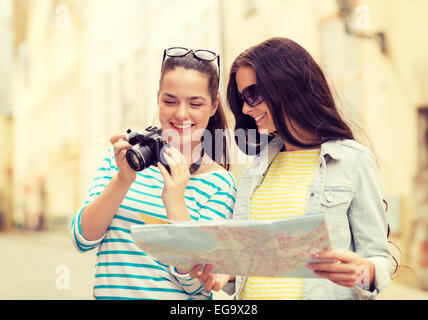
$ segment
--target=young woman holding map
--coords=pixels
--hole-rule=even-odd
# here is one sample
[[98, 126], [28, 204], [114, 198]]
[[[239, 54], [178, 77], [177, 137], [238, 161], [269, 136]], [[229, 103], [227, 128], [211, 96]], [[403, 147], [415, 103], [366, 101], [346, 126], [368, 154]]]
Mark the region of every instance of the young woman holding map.
[[[235, 130], [247, 130], [247, 146], [241, 151], [259, 153], [264, 146], [256, 143], [264, 133], [269, 135], [269, 160], [262, 164], [258, 156], [240, 180], [233, 219], [275, 220], [319, 212], [324, 212], [332, 250], [320, 252], [313, 257], [322, 262], [306, 265], [320, 278], [273, 278], [232, 276], [211, 274], [208, 266], [195, 266], [190, 274], [199, 278], [206, 290], [223, 290], [239, 299], [371, 299], [389, 284], [393, 268], [392, 257], [387, 244], [388, 228], [382, 194], [381, 180], [374, 155], [369, 149], [356, 141], [354, 134], [339, 112], [323, 72], [308, 52], [295, 42], [284, 38], [272, 38], [247, 50], [238, 56], [232, 65], [227, 90], [227, 99], [236, 120]], [[256, 176], [251, 170], [261, 165], [264, 173]]]
[[225, 142], [203, 139], [207, 131], [213, 138], [215, 129], [227, 129], [219, 94], [219, 58], [215, 53], [205, 50], [191, 50], [184, 48], [165, 49], [158, 95], [159, 119], [162, 129], [163, 140], [152, 140], [169, 142], [170, 147], [148, 151], [147, 146], [141, 146], [132, 157], [144, 152], [146, 156], [134, 161], [146, 161], [148, 157], [165, 157], [166, 163], [155, 162], [140, 172], [131, 167], [127, 153], [131, 148], [131, 135], [117, 134], [110, 139], [111, 146], [97, 171], [86, 200], [73, 219], [71, 228], [72, 238], [76, 248], [82, 252], [98, 248], [93, 295], [97, 299], [211, 299], [211, 292], [206, 291], [198, 280], [180, 272], [176, 268], [163, 264], [138, 248], [130, 232], [131, 225], [148, 223], [157, 218], [180, 220], [206, 221], [229, 218], [232, 214], [236, 190], [234, 178], [228, 170], [228, 150], [223, 148], [221, 154], [214, 156], [213, 145]]

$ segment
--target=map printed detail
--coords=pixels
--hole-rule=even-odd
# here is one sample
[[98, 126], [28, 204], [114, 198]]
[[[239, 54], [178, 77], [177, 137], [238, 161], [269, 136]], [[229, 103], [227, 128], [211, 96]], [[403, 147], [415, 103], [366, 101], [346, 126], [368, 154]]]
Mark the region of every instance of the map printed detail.
[[297, 217], [266, 222], [250, 220], [228, 220], [203, 223], [197, 222], [184, 222], [168, 224], [133, 225], [131, 231], [137, 245], [146, 253], [165, 264], [189, 270], [197, 264], [212, 264], [212, 273], [220, 273], [247, 276], [288, 277], [301, 277], [314, 278], [319, 277], [306, 267], [307, 263], [317, 261], [311, 256], [321, 251], [331, 249], [328, 233], [323, 214], [319, 213]]

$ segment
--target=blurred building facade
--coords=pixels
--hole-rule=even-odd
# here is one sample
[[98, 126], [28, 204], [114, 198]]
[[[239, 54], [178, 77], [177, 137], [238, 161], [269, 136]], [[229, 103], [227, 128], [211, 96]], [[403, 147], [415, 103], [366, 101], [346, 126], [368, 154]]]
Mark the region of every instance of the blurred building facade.
[[2, 50], [0, 50], [0, 230], [9, 229], [12, 223], [12, 189], [13, 161], [12, 150], [13, 146], [12, 139], [12, 130], [13, 126], [12, 115], [12, 96], [11, 92], [13, 75], [13, 38], [13, 2], [10, 0], [0, 1], [0, 39], [2, 39]]
[[[82, 129], [78, 120], [78, 115], [81, 110], [80, 99], [80, 62], [81, 30], [76, 16], [68, 16], [74, 27], [63, 31], [55, 11], [58, 1], [43, 0], [35, 2], [16, 0], [15, 5], [16, 9], [15, 13], [17, 34], [15, 53], [14, 110], [14, 145], [26, 146], [25, 157], [15, 149], [14, 186], [14, 216], [16, 224], [31, 229], [42, 229], [48, 226], [48, 221], [52, 225], [61, 222], [69, 213], [70, 207], [75, 207], [78, 200], [75, 192], [79, 179], [78, 161], [79, 157], [79, 133]], [[79, 2], [69, 1], [68, 6], [74, 9]]]
[[123, 132], [128, 128], [139, 129], [157, 123], [157, 94], [163, 49], [172, 46], [183, 46], [205, 48], [221, 53], [220, 8], [217, 1], [190, 1], [183, 8], [181, 0], [130, 0], [125, 2], [117, 0], [70, 1], [50, 0], [31, 1], [14, 0], [15, 14], [15, 60], [13, 145], [26, 145], [25, 156], [16, 149], [13, 182], [14, 224], [27, 229], [39, 229], [68, 226], [74, 213], [83, 201], [94, 173], [109, 145], [109, 139], [114, 133]]
[[[384, 179], [386, 196], [389, 204], [388, 216], [393, 234], [404, 254], [402, 263], [428, 270], [428, 262], [420, 262], [426, 234], [428, 211], [428, 84], [424, 80], [428, 75], [428, 46], [424, 41], [428, 24], [423, 15], [428, 9], [426, 0], [394, 0], [386, 5], [384, 0], [359, 1], [313, 0], [296, 1], [288, 0], [238, 0], [187, 0], [185, 5], [180, 0], [93, 0], [89, 1], [77, 0], [11, 0], [15, 41], [11, 44], [15, 63], [12, 93], [13, 119], [0, 115], [1, 133], [9, 127], [9, 133], [0, 136], [2, 146], [11, 152], [0, 153], [0, 170], [12, 173], [7, 164], [13, 162], [13, 182], [0, 179], [0, 191], [13, 189], [13, 224], [31, 229], [66, 226], [84, 199], [92, 177], [109, 144], [109, 137], [117, 132], [158, 124], [156, 97], [163, 49], [172, 46], [209, 49], [221, 54], [223, 96], [230, 66], [236, 56], [247, 48], [273, 36], [289, 37], [307, 49], [325, 69], [349, 118], [355, 121], [367, 134], [369, 144], [377, 155]], [[384, 51], [379, 38], [366, 37], [381, 32], [386, 36]], [[350, 27], [358, 36], [345, 31], [344, 20], [349, 21]], [[234, 172], [238, 180], [244, 167], [235, 166]], [[6, 18], [0, 18], [0, 34]]]

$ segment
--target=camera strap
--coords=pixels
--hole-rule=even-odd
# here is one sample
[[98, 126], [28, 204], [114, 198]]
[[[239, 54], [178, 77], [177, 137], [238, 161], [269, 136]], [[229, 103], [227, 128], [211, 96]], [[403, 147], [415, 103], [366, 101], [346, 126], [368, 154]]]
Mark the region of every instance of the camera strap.
[[195, 162], [191, 164], [189, 168], [189, 172], [192, 174], [198, 170], [202, 162], [204, 154], [204, 148], [202, 148], [201, 153], [201, 155], [199, 159]]

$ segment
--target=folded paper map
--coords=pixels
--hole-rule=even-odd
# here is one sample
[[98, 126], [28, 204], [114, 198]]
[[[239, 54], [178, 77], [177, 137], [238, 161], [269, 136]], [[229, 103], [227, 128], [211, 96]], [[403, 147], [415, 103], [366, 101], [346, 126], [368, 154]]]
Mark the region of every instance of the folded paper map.
[[291, 218], [265, 222], [252, 220], [230, 220], [207, 222], [180, 222], [165, 224], [158, 224], [136, 225], [131, 226], [131, 232], [137, 245], [145, 252], [164, 264], [190, 270], [195, 265], [212, 264], [212, 273], [218, 273], [248, 276], [286, 277], [301, 277], [314, 278], [319, 277], [306, 267], [308, 263], [317, 261], [311, 257], [316, 253], [331, 248], [323, 213], [317, 213]]

